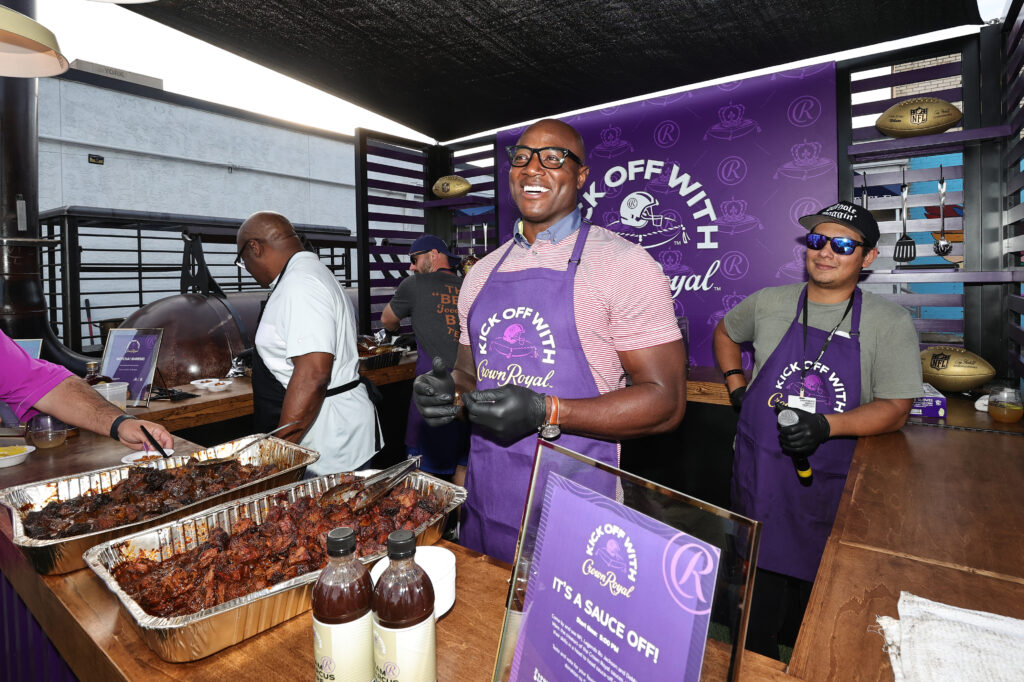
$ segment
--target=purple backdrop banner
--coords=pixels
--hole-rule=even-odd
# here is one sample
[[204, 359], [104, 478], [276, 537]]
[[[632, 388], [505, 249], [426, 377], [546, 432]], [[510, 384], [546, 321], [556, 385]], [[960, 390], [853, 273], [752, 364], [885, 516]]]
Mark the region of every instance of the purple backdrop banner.
[[[580, 196], [583, 217], [643, 246], [661, 264], [672, 285], [676, 315], [688, 330], [691, 365], [714, 366], [710, 335], [718, 321], [745, 296], [763, 287], [804, 280], [804, 248], [799, 240], [805, 232], [796, 219], [833, 203], [837, 199], [835, 66], [832, 62], [604, 109], [563, 119], [579, 130], [586, 144], [590, 176]], [[518, 214], [507, 187], [509, 163], [501, 152], [498, 177], [500, 238], [507, 241]], [[516, 143], [523, 127], [497, 133], [498, 149]]]

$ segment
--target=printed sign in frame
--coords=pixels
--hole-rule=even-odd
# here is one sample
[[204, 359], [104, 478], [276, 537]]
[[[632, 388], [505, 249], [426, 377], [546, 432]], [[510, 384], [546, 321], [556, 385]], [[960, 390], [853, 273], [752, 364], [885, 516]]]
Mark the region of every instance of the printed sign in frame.
[[758, 523], [540, 440], [522, 531], [493, 680], [553, 680], [570, 679], [600, 682], [652, 679], [700, 680], [710, 622], [718, 622], [717, 638], [729, 640], [714, 643], [721, 657], [731, 648], [728, 680], [737, 679], [747, 619], [746, 602], [738, 596], [751, 592], [760, 528]]
[[127, 405], [133, 407], [148, 407], [153, 379], [157, 364], [163, 330], [154, 328], [116, 328], [109, 330], [104, 350], [100, 373], [117, 381], [128, 382]]

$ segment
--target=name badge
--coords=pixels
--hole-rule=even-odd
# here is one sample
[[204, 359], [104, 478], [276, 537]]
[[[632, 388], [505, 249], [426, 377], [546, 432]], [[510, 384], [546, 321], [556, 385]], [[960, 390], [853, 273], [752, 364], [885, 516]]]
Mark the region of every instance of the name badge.
[[850, 334], [847, 332], [837, 330], [833, 335], [838, 336], [843, 338], [850, 339], [851, 338]]
[[800, 409], [812, 413], [816, 412], [816, 399], [812, 397], [802, 397], [798, 395], [790, 395], [787, 399], [787, 403], [788, 407]]

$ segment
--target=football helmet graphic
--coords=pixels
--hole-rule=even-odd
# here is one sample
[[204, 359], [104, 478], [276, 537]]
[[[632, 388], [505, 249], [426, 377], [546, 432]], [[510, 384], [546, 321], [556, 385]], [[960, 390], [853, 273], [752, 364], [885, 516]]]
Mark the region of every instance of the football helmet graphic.
[[653, 210], [660, 204], [650, 193], [643, 191], [635, 191], [626, 196], [620, 206], [620, 222], [625, 225], [636, 228], [641, 228], [651, 224], [655, 227], [660, 228], [664, 220], [664, 216]]

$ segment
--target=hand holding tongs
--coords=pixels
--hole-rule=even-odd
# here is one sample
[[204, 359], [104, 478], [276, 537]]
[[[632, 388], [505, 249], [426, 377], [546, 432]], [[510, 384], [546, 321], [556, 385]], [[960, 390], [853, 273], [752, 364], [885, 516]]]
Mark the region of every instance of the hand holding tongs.
[[371, 506], [401, 482], [409, 472], [419, 466], [422, 457], [417, 456], [399, 463], [364, 479], [357, 481], [335, 485], [324, 492], [319, 499], [319, 505], [323, 507], [333, 504], [341, 504], [353, 500], [351, 507], [354, 512], [359, 512]]
[[940, 166], [940, 177], [938, 185], [938, 189], [940, 198], [940, 236], [933, 245], [933, 249], [936, 255], [945, 257], [950, 254], [952, 250], [952, 244], [946, 240], [945, 221], [946, 182], [944, 177], [942, 164]]

